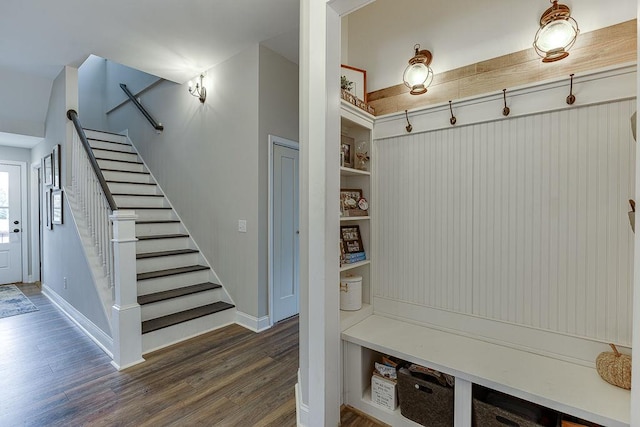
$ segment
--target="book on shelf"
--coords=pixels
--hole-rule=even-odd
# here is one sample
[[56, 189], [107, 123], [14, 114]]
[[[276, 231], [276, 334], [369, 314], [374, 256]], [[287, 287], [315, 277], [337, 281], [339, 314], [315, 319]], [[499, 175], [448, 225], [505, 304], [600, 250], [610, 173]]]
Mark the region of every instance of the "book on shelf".
[[344, 256], [342, 262], [342, 264], [351, 264], [359, 262], [366, 260], [366, 253], [364, 252], [358, 252], [360, 253], [346, 254]]

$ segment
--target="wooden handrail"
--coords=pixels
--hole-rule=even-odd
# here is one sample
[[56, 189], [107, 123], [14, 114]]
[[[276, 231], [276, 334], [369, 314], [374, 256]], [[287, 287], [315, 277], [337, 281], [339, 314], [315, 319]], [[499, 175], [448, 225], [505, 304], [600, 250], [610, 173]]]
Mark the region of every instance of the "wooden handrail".
[[120, 86], [125, 93], [128, 97], [141, 112], [154, 128], [158, 131], [163, 131], [164, 128], [163, 125], [155, 120], [142, 105], [131, 91], [127, 88], [126, 84], [121, 83]]
[[117, 210], [117, 205], [109, 189], [105, 179], [94, 155], [85, 133], [79, 121], [78, 114], [75, 110], [71, 109], [67, 111], [67, 118], [72, 121], [80, 139], [93, 169], [100, 184], [102, 190], [111, 210], [113, 211]]

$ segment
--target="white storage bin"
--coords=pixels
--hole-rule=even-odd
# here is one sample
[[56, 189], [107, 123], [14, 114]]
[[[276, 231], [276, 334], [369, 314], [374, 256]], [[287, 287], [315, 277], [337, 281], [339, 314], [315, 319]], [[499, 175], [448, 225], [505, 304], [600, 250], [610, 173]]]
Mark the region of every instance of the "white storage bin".
[[360, 310], [362, 306], [362, 276], [347, 276], [341, 278], [340, 287], [340, 310], [349, 311], [353, 311]]

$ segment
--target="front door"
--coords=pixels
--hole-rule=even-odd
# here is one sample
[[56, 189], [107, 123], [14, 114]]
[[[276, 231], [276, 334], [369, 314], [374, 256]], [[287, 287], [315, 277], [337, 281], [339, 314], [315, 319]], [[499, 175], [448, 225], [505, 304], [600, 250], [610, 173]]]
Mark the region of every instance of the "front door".
[[290, 147], [279, 145], [273, 145], [273, 323], [298, 314], [299, 310], [299, 239], [298, 172], [298, 150]]
[[21, 171], [19, 165], [8, 164], [0, 163], [0, 284], [22, 282], [22, 228], [21, 220], [22, 214], [21, 199]]

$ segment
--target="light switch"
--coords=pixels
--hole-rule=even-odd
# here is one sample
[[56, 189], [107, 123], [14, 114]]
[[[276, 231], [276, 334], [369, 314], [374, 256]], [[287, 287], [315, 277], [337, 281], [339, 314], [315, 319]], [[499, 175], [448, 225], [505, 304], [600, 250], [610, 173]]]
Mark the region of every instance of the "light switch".
[[238, 231], [241, 232], [246, 233], [247, 231], [247, 221], [245, 220], [238, 220]]

